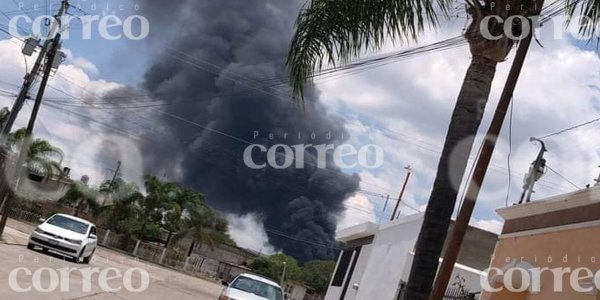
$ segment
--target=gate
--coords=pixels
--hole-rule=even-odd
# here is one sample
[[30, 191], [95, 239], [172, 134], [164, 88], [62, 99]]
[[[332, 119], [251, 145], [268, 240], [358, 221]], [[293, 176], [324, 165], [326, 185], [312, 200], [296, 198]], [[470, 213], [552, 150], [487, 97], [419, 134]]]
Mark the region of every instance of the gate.
[[[446, 293], [443, 299], [446, 300], [480, 300], [480, 292], [473, 293], [462, 289], [452, 287], [447, 289]], [[406, 290], [406, 283], [402, 282], [399, 287], [397, 293], [396, 300], [403, 300]]]

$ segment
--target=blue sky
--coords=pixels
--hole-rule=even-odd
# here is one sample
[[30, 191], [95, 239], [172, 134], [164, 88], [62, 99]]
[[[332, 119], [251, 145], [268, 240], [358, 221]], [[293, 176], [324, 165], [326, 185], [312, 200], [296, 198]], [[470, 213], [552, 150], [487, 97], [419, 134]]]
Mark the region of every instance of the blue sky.
[[[63, 42], [63, 47], [67, 48], [77, 55], [81, 55], [98, 67], [98, 73], [91, 76], [125, 83], [132, 85], [139, 84], [141, 76], [146, 68], [150, 55], [145, 54], [154, 50], [140, 41], [131, 41], [127, 39], [112, 40], [106, 40], [99, 38], [97, 30], [92, 30], [93, 38], [85, 41], [82, 37], [82, 21], [75, 20], [70, 31], [70, 38]], [[73, 7], [69, 11], [74, 15], [81, 16], [86, 14], [95, 15], [115, 15], [123, 19], [133, 15], [143, 15], [143, 6], [134, 1], [126, 0], [78, 0], [70, 2]], [[33, 19], [45, 15], [54, 15], [60, 5], [60, 0], [9, 0], [0, 2], [0, 9], [12, 17], [18, 14], [25, 14]], [[4, 15], [0, 15], [1, 23], [7, 25], [9, 20]], [[21, 20], [20, 27], [31, 32], [26, 23]], [[111, 33], [118, 33], [119, 28], [111, 28]]]

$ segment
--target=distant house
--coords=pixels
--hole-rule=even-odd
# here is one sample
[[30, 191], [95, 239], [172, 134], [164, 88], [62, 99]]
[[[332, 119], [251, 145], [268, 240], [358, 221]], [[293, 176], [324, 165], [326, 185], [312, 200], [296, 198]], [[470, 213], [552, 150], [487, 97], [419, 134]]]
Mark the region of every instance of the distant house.
[[[397, 219], [387, 224], [380, 225], [372, 223], [366, 223], [341, 230], [336, 233], [336, 239], [344, 244], [343, 250], [339, 256], [335, 271], [326, 295], [325, 300], [360, 300], [364, 299], [397, 300], [403, 291], [409, 276], [414, 254], [414, 249], [423, 220], [423, 213]], [[482, 271], [488, 268], [497, 238], [496, 234], [477, 228], [469, 227], [452, 277], [458, 288], [466, 292], [480, 292], [479, 284]]]
[[54, 202], [57, 201], [64, 196], [71, 186], [73, 185], [74, 181], [70, 179], [68, 173], [69, 169], [65, 168], [65, 174], [61, 175], [54, 175], [47, 178], [41, 177], [31, 174], [26, 178], [22, 179], [19, 184], [19, 193], [21, 197], [33, 201], [39, 202], [50, 201]]
[[[497, 269], [489, 274], [490, 287], [497, 291], [482, 293], [481, 300], [552, 300], [556, 299], [583, 300], [591, 300], [600, 299], [600, 186], [528, 203], [517, 205], [497, 210], [497, 213], [506, 221], [499, 239], [491, 266]], [[505, 274], [518, 274], [519, 275], [505, 278]], [[539, 276], [533, 272], [536, 268], [540, 270]], [[528, 280], [529, 284], [523, 285]]]

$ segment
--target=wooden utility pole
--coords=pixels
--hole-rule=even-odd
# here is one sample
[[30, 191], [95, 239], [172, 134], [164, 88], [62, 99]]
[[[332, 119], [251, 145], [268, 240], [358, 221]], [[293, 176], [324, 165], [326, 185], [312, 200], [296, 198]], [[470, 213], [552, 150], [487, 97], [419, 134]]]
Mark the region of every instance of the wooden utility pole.
[[25, 77], [24, 82], [12, 108], [9, 116], [2, 130], [2, 140], [5, 141], [7, 136], [11, 131], [15, 121], [27, 98], [30, 90], [37, 77], [44, 60], [46, 57], [49, 49], [50, 49], [53, 38], [61, 28], [60, 20], [69, 7], [69, 4], [67, 0], [63, 0], [60, 9], [55, 17], [57, 22], [53, 23], [49, 34], [41, 49], [35, 64], [29, 73]]
[[[109, 189], [108, 193], [104, 199], [102, 205], [104, 206], [106, 203], [106, 197], [110, 197], [112, 201], [112, 197], [114, 185], [115, 182], [121, 167], [122, 162], [120, 161], [118, 161], [117, 167], [111, 180], [109, 184]], [[170, 239], [170, 235], [169, 233], [169, 237]]]
[[447, 240], [446, 251], [429, 300], [442, 300], [446, 291], [452, 273], [467, 229], [483, 182], [493, 154], [494, 149], [508, 110], [512, 100], [514, 90], [524, 63], [532, 38], [533, 28], [529, 34], [520, 42], [507, 79], [492, 121], [485, 139], [483, 147], [470, 182], [467, 188], [467, 192], [449, 240]]
[[[17, 191], [23, 164], [24, 164], [30, 144], [31, 144], [33, 130], [45, 91], [46, 86], [52, 71], [57, 52], [60, 47], [61, 35], [59, 31], [61, 27], [61, 18], [67, 10], [69, 6], [68, 0], [63, 0], [54, 24], [51, 31], [54, 36], [49, 36], [45, 43], [43, 52], [45, 57], [40, 56], [44, 66], [43, 76], [41, 81], [26, 131], [25, 137], [21, 145], [18, 158], [15, 167], [14, 184], [15, 192]], [[1, 207], [2, 216], [0, 219], [0, 236], [2, 236], [8, 217], [10, 206], [10, 191], [5, 189], [4, 195], [0, 195], [3, 199]], [[16, 120], [16, 115], [19, 111], [12, 111], [11, 114]], [[2, 129], [10, 132], [9, 123]], [[27, 94], [29, 92], [22, 89], [21, 93]], [[2, 138], [7, 137], [4, 134]], [[37, 70], [35, 74], [37, 78]]]
[[412, 169], [411, 169], [410, 165], [404, 168], [407, 170], [407, 174], [402, 188], [398, 198], [398, 200], [396, 204], [390, 219], [390, 221], [393, 221], [396, 217], [397, 211], [398, 213], [399, 206], [402, 200], [403, 195], [405, 191], [406, 187], [410, 177]]

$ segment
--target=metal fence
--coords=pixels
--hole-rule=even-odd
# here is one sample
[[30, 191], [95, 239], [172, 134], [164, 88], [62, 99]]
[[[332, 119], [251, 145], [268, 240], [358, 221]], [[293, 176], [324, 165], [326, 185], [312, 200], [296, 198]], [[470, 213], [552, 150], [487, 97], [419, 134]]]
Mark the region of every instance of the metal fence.
[[[451, 287], [446, 290], [445, 297], [442, 299], [447, 300], [480, 300], [480, 292], [471, 292], [464, 289], [460, 289]], [[396, 299], [399, 300], [405, 300], [406, 288], [406, 283], [402, 282], [399, 287]]]

